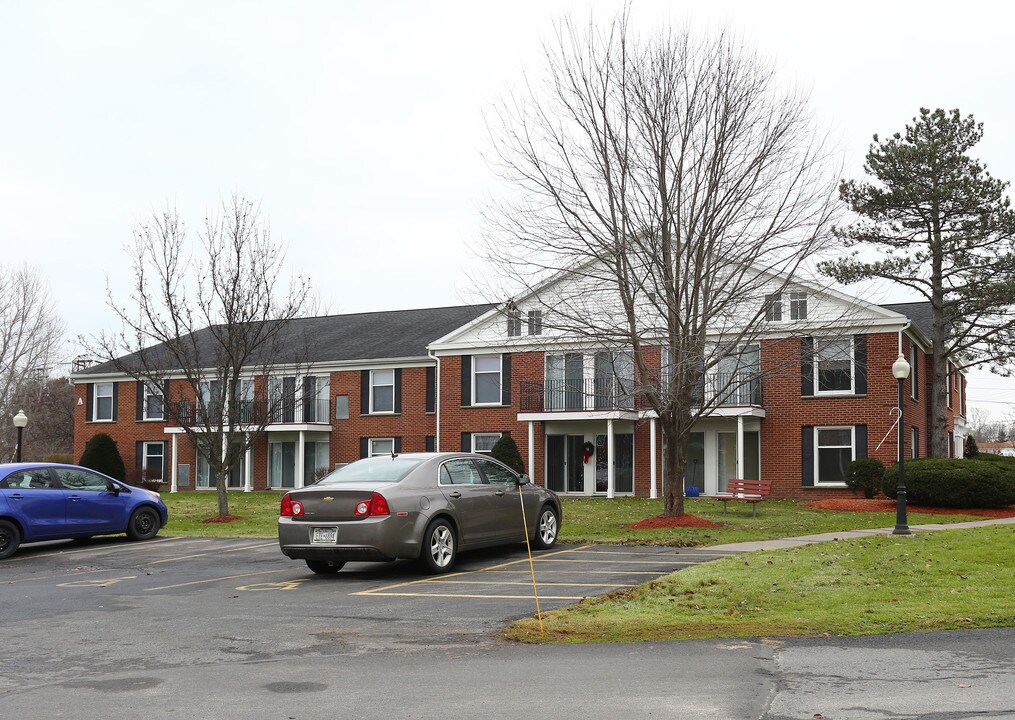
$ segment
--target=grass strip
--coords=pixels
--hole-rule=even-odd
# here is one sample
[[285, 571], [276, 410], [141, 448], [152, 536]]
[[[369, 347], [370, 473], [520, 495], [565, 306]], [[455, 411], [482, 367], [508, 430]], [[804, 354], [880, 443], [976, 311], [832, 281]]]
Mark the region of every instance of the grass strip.
[[864, 635], [963, 628], [1015, 626], [1015, 595], [1010, 578], [1015, 577], [1015, 526], [1004, 526], [919, 533], [912, 537], [876, 537], [824, 543], [785, 550], [750, 553], [692, 567], [635, 587], [592, 599], [543, 615], [544, 636], [534, 618], [520, 620], [505, 630], [507, 638], [529, 642], [578, 643], [801, 635]]

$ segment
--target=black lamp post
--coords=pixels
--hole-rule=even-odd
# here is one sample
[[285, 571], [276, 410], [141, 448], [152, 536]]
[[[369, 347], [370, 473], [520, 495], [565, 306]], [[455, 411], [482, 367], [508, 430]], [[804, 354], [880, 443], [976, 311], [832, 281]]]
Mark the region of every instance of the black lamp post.
[[898, 462], [899, 468], [897, 488], [897, 514], [896, 525], [893, 531], [893, 535], [908, 535], [912, 534], [907, 520], [904, 456], [904, 382], [910, 375], [911, 367], [901, 352], [892, 367], [892, 372], [898, 383], [899, 428], [898, 433]]
[[27, 425], [28, 419], [23, 410], [20, 410], [18, 414], [13, 417], [13, 423], [17, 430], [17, 441], [15, 461], [20, 463], [22, 460], [22, 446], [23, 430]]

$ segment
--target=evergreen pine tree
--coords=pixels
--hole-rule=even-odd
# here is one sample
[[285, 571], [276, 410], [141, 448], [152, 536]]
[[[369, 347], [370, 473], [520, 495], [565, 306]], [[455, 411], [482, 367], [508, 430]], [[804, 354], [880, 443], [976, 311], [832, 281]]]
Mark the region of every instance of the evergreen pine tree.
[[525, 473], [525, 467], [516, 443], [509, 434], [504, 434], [494, 445], [491, 451], [491, 456], [498, 460], [512, 469], [519, 473]]
[[88, 440], [78, 464], [84, 467], [90, 468], [116, 479], [125, 480], [125, 466], [115, 441], [107, 433], [98, 433]]

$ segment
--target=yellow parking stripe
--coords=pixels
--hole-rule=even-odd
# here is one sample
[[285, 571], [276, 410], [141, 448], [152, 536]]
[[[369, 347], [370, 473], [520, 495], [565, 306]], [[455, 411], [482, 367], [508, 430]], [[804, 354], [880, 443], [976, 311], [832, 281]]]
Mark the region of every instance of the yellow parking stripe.
[[227, 553], [272, 546], [277, 546], [277, 542], [270, 542], [233, 548], [211, 552], [200, 553], [170, 558], [166, 558], [155, 561], [149, 564], [159, 564], [200, 557], [204, 557], [210, 555], [217, 555]]
[[651, 557], [668, 558], [676, 556], [700, 556], [711, 557], [742, 554], [737, 552], [721, 551], [716, 552], [694, 551], [652, 552], [620, 551], [591, 549], [580, 551], [588, 554], [609, 555], [628, 555], [646, 557]]
[[548, 558], [540, 558], [534, 558], [534, 562], [559, 563], [593, 563], [623, 565], [692, 565], [701, 564], [701, 561], [677, 561], [675, 560], [664, 562], [658, 560], [652, 561], [630, 560], [618, 560], [606, 559], [602, 560], [594, 559], [576, 558], [570, 559]]
[[[531, 582], [492, 581], [450, 580], [438, 580], [433, 583], [438, 584], [493, 585], [495, 586], [506, 585], [512, 585], [531, 586]], [[538, 586], [577, 587], [633, 587], [629, 584], [603, 583], [576, 583], [544, 582], [540, 581]]]
[[[383, 596], [400, 597], [430, 597], [453, 598], [492, 599], [519, 599], [532, 600], [535, 595], [495, 595], [428, 593], [406, 593], [368, 592], [361, 593], [353, 593], [353, 595]], [[546, 596], [541, 594], [539, 598], [550, 600], [582, 600], [588, 596]]]
[[263, 571], [234, 575], [199, 580], [158, 587], [146, 588], [144, 592], [170, 589], [187, 586], [211, 583], [224, 580], [228, 580], [245, 577], [284, 572], [293, 572], [290, 567], [285, 569]]
[[[95, 556], [103, 556], [109, 554], [126, 550], [143, 550], [150, 546], [166, 542], [186, 539], [182, 537], [169, 537], [156, 540], [146, 541], [140, 544], [131, 543], [130, 545], [102, 549], [92, 548], [81, 548], [73, 550], [59, 550], [55, 552], [46, 554], [46, 557], [57, 556], [63, 556], [77, 554], [84, 552], [90, 552]], [[32, 555], [24, 555], [3, 561], [5, 564], [10, 563], [30, 560], [38, 556], [34, 554]], [[195, 542], [206, 542], [209, 540], [195, 540]]]
[[122, 572], [124, 568], [106, 568], [104, 569], [97, 569], [71, 572], [67, 572], [56, 575], [34, 577], [17, 579], [3, 582], [3, 584], [13, 584], [26, 582], [41, 581], [55, 579], [59, 579], [71, 576], [100, 573], [118, 572]]

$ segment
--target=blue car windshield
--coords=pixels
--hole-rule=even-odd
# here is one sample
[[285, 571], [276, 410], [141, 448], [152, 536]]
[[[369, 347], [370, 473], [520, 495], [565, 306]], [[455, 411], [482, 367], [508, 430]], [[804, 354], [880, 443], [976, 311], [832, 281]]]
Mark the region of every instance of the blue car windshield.
[[334, 471], [320, 480], [318, 485], [336, 485], [346, 483], [391, 483], [400, 481], [423, 460], [418, 458], [405, 458], [384, 456], [357, 461]]

